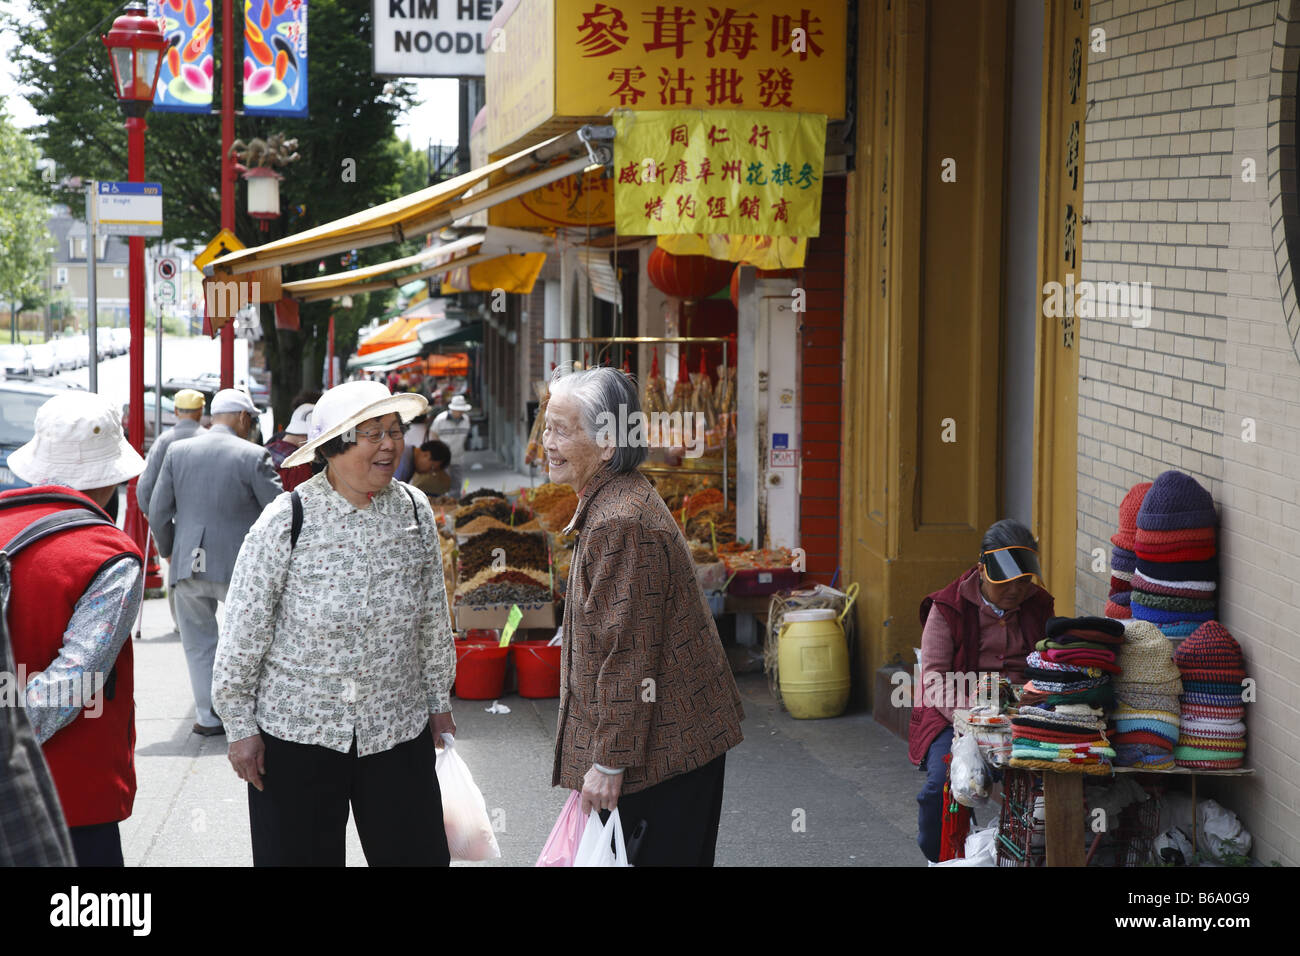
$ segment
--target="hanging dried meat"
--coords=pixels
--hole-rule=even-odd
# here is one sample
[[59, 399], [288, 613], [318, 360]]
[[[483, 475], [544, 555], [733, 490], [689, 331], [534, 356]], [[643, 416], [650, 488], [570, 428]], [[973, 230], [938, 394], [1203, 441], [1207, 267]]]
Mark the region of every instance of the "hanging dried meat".
[[652, 365], [650, 373], [646, 381], [643, 397], [643, 412], [648, 415], [655, 412], [668, 412], [668, 401], [666, 395], [666, 388], [664, 380], [660, 373], [657, 347], [652, 352]]

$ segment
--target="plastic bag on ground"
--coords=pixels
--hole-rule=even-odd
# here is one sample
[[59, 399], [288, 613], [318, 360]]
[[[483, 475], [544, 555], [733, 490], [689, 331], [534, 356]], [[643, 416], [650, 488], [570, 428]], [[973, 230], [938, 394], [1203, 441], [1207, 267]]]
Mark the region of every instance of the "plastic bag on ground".
[[573, 865], [577, 867], [629, 867], [623, 832], [617, 809], [613, 810], [604, 824], [601, 823], [599, 812], [593, 809], [589, 814]]
[[1210, 798], [1197, 803], [1196, 809], [1200, 843], [1209, 856], [1216, 859], [1231, 855], [1249, 856], [1252, 845], [1252, 836], [1244, 827], [1237, 815]]
[[452, 860], [477, 861], [500, 858], [500, 852], [482, 794], [474, 782], [467, 765], [455, 750], [453, 736], [443, 733], [445, 747], [436, 757], [436, 771], [442, 799], [444, 824]]
[[966, 837], [964, 848], [965, 857], [941, 862], [933, 865], [944, 867], [997, 867], [996, 841], [999, 829], [998, 824], [986, 828], [972, 831]]
[[571, 791], [535, 865], [539, 867], [570, 867], [575, 865], [574, 860], [585, 829], [586, 820], [581, 813], [581, 794], [577, 791]]

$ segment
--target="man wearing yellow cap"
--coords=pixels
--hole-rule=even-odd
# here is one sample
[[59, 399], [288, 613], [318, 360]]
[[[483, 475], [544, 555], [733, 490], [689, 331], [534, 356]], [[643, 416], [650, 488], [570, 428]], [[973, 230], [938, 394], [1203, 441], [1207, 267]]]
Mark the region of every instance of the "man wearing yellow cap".
[[[151, 496], [167, 450], [175, 442], [194, 437], [204, 431], [200, 425], [206, 401], [203, 393], [193, 389], [181, 389], [175, 393], [173, 400], [176, 423], [156, 438], [150, 449], [146, 462], [145, 470], [138, 480], [136, 494], [141, 513], [147, 516]], [[174, 534], [174, 525], [170, 521], [165, 525], [151, 528], [160, 556], [170, 559]], [[174, 623], [176, 619], [173, 593], [168, 588], [168, 601]]]

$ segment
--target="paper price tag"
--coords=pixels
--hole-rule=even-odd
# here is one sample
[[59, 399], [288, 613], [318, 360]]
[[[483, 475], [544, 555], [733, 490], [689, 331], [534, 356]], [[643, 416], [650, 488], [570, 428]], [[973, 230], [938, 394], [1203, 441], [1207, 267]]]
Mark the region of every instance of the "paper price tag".
[[518, 605], [513, 605], [508, 615], [506, 625], [502, 632], [499, 644], [500, 647], [506, 647], [509, 643], [522, 618], [523, 614]]

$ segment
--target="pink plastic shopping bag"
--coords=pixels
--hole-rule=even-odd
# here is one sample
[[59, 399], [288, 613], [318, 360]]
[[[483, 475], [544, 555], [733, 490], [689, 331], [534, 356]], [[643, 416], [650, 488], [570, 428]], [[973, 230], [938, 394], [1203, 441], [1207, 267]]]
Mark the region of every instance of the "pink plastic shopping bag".
[[571, 867], [584, 832], [586, 821], [581, 812], [581, 794], [572, 790], [535, 865], [539, 867]]

